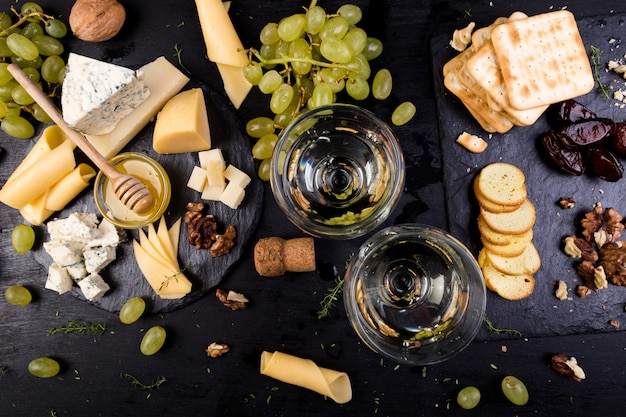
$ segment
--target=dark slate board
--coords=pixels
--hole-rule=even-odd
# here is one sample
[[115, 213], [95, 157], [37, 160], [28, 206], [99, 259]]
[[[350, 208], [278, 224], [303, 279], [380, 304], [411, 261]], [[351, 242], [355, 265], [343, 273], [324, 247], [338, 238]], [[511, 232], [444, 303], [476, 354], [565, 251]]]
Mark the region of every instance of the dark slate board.
[[[449, 45], [450, 33], [439, 35], [431, 40], [435, 88], [438, 108], [447, 210], [450, 232], [464, 242], [476, 256], [481, 247], [477, 225], [478, 205], [471, 190], [471, 183], [481, 168], [490, 163], [498, 161], [510, 162], [525, 171], [529, 197], [536, 206], [537, 220], [534, 229], [534, 242], [542, 258], [542, 268], [537, 272], [535, 292], [528, 298], [520, 301], [507, 301], [489, 291], [486, 314], [496, 327], [520, 330], [526, 337], [616, 331], [609, 321], [613, 319], [624, 322], [624, 301], [626, 297], [626, 288], [613, 286], [581, 299], [576, 296], [575, 287], [581, 282], [573, 268], [575, 262], [563, 253], [560, 246], [562, 238], [574, 233], [578, 217], [598, 202], [605, 207], [614, 207], [626, 215], [625, 178], [615, 184], [587, 176], [574, 177], [561, 173], [547, 164], [538, 150], [535, 140], [550, 127], [545, 114], [533, 127], [516, 127], [505, 134], [495, 134], [491, 137], [476, 123], [459, 100], [444, 87], [441, 71], [443, 64], [457, 53]], [[602, 62], [623, 59], [626, 47], [621, 36], [626, 35], [625, 15], [579, 19], [578, 26], [588, 51], [592, 45], [602, 50]], [[577, 99], [599, 115], [621, 121], [626, 120], [626, 109], [618, 107], [615, 100], [609, 100], [597, 89]], [[464, 130], [487, 139], [489, 146], [483, 154], [472, 154], [454, 142]], [[626, 83], [619, 75], [602, 71], [601, 76], [604, 84], [626, 89]], [[561, 301], [554, 296], [555, 284], [560, 279], [567, 283], [571, 300]], [[573, 210], [562, 210], [557, 203], [561, 197], [573, 197], [577, 204]], [[487, 336], [484, 330], [479, 335], [479, 339]]]
[[[233, 224], [237, 231], [236, 244], [229, 254], [215, 258], [206, 250], [199, 250], [189, 244], [187, 238], [187, 225], [182, 222], [179, 249], [179, 263], [192, 283], [192, 292], [184, 298], [176, 300], [165, 300], [157, 297], [141, 273], [134, 258], [131, 239], [138, 238], [137, 231], [127, 230], [129, 241], [117, 247], [117, 259], [100, 273], [111, 288], [102, 298], [89, 302], [76, 285], [70, 293], [74, 296], [109, 312], [117, 312], [126, 300], [132, 297], [143, 297], [149, 304], [152, 313], [168, 312], [183, 307], [199, 299], [210, 290], [220, 284], [243, 254], [252, 237], [260, 219], [263, 202], [263, 184], [258, 178], [254, 161], [251, 155], [251, 141], [244, 135], [241, 123], [231, 107], [220, 94], [197, 82], [191, 81], [184, 89], [200, 87], [204, 90], [212, 138], [212, 148], [220, 148], [226, 161], [247, 173], [253, 179], [246, 189], [245, 197], [239, 208], [234, 210], [219, 202], [205, 201], [208, 211], [216, 216], [219, 231], [223, 231], [227, 225]], [[170, 155], [159, 155], [152, 148], [152, 135], [154, 126], [151, 122], [122, 152], [132, 151], [146, 154], [159, 162], [168, 173], [172, 186], [172, 197], [165, 217], [169, 226], [178, 218], [184, 215], [186, 203], [200, 200], [200, 194], [185, 185], [194, 166], [199, 164], [197, 153]], [[97, 212], [91, 186], [72, 203], [62, 211], [55, 214], [51, 218], [63, 218], [74, 212]], [[41, 245], [34, 253], [35, 259], [47, 269], [52, 261]], [[46, 281], [43, 276], [41, 286]], [[43, 241], [47, 240], [44, 231]]]

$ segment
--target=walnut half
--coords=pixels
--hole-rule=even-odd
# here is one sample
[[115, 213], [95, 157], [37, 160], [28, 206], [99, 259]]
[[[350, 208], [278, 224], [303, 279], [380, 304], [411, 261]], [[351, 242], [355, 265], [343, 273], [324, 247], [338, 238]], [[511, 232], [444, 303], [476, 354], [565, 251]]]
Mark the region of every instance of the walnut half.
[[555, 370], [561, 374], [566, 376], [572, 379], [577, 382], [580, 382], [587, 377], [586, 376], [583, 369], [579, 366], [575, 357], [569, 357], [563, 353], [559, 353], [552, 356], [551, 361], [551, 367]]
[[223, 355], [229, 351], [229, 346], [225, 344], [213, 342], [207, 347], [206, 352], [208, 357], [215, 358]]

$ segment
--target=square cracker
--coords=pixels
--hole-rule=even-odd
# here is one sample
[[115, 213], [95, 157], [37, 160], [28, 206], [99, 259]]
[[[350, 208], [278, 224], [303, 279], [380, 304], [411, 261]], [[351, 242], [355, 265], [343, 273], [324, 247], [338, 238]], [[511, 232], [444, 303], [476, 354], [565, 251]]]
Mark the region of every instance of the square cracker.
[[542, 14], [496, 26], [492, 31], [491, 37], [511, 106], [521, 110], [551, 104], [588, 93], [594, 87], [594, 79], [588, 57], [573, 14], [566, 9]]

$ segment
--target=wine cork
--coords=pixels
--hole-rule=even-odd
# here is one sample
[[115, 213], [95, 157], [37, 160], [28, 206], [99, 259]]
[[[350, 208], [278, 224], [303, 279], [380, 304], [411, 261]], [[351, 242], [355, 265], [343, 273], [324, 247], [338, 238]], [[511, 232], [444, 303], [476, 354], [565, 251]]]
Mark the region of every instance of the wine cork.
[[267, 237], [259, 240], [255, 246], [254, 251], [254, 256], [255, 268], [261, 276], [271, 277], [280, 276], [287, 272], [308, 272], [316, 270], [315, 257], [314, 241], [311, 237], [288, 239], [283, 239], [279, 237]]

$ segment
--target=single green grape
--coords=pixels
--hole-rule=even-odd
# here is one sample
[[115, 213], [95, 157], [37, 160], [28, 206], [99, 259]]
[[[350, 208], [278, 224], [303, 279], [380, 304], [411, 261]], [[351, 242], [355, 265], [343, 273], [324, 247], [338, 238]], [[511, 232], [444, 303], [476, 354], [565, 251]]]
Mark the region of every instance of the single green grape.
[[283, 79], [279, 72], [275, 70], [268, 70], [263, 76], [259, 82], [258, 87], [261, 92], [265, 94], [270, 94], [283, 83]]
[[5, 116], [5, 118], [9, 116], [18, 116], [18, 118], [21, 114], [21, 108], [13, 102], [9, 102], [8, 104], [7, 102], [7, 112]]
[[39, 50], [35, 44], [29, 39], [25, 36], [17, 33], [11, 33], [6, 39], [6, 43], [9, 49], [18, 57], [24, 60], [31, 61], [36, 59], [39, 55]]
[[[23, 16], [24, 15], [32, 13], [43, 14], [43, 9], [39, 4], [35, 2], [26, 2], [21, 5], [20, 11]], [[38, 22], [42, 18], [38, 15], [30, 17], [26, 20], [29, 22]]]
[[34, 376], [41, 378], [50, 378], [55, 376], [59, 373], [60, 369], [59, 363], [55, 360], [51, 358], [47, 357], [40, 357], [33, 360], [29, 362], [28, 367], [28, 371]]
[[323, 68], [319, 73], [319, 81], [326, 83], [331, 87], [333, 93], [338, 93], [342, 91], [345, 87], [345, 80], [343, 76], [339, 75], [330, 68]]
[[327, 83], [321, 83], [314, 88], [311, 98], [308, 102], [309, 109], [314, 109], [326, 105], [332, 104], [334, 100], [334, 94], [329, 84]]
[[277, 31], [280, 38], [281, 39], [287, 42], [290, 42], [300, 37], [304, 34], [306, 25], [306, 20], [304, 14], [295, 14], [281, 20], [278, 26]]
[[7, 104], [3, 101], [0, 101], [0, 119], [4, 117], [8, 112], [8, 108]]
[[367, 44], [367, 34], [363, 29], [359, 28], [354, 28], [349, 30], [343, 38], [343, 41], [347, 43], [351, 50], [353, 55], [357, 55], [361, 53], [364, 49]]
[[0, 85], [4, 85], [5, 84], [9, 81], [13, 79], [13, 77], [11, 73], [7, 69], [9, 64], [7, 63], [0, 63]]
[[345, 89], [348, 95], [356, 100], [363, 100], [367, 98], [370, 92], [370, 87], [366, 79], [360, 78], [354, 78], [347, 81]]
[[271, 97], [269, 106], [271, 111], [275, 114], [279, 114], [285, 111], [293, 99], [294, 93], [293, 87], [287, 83], [283, 83], [273, 92]]
[[375, 98], [380, 100], [384, 100], [389, 97], [392, 90], [392, 77], [391, 72], [387, 69], [383, 68], [378, 71], [374, 77], [371, 88], [372, 94]]
[[[264, 60], [270, 60], [276, 57], [277, 45], [279, 44], [273, 44], [271, 45], [262, 45], [259, 51], [260, 56]], [[264, 64], [263, 66], [266, 70], [270, 70], [276, 67], [276, 64]]]
[[29, 304], [32, 300], [32, 295], [30, 291], [26, 288], [22, 286], [18, 285], [13, 285], [6, 288], [4, 292], [4, 297], [7, 302], [12, 305], [19, 306], [24, 306]]
[[25, 89], [25, 88], [19, 85], [13, 89], [11, 96], [15, 103], [26, 106], [34, 103], [35, 101], [29, 93]]
[[326, 13], [324, 9], [320, 6], [316, 5], [308, 9], [305, 15], [306, 23], [306, 32], [312, 35], [317, 35], [323, 28], [326, 21]]
[[140, 349], [141, 353], [147, 356], [154, 355], [161, 349], [164, 344], [166, 337], [166, 332], [164, 328], [160, 326], [153, 326], [145, 333], [143, 337], [140, 345]]
[[331, 37], [341, 39], [345, 36], [351, 26], [347, 19], [342, 16], [336, 16], [327, 20], [319, 34], [320, 39], [325, 39]]
[[278, 32], [278, 23], [270, 22], [265, 25], [261, 30], [259, 36], [260, 41], [264, 45], [271, 45], [277, 43], [280, 39]]
[[32, 114], [35, 119], [36, 120], [43, 123], [49, 123], [53, 122], [52, 118], [48, 115], [38, 103], [36, 103], [32, 105], [31, 110]]
[[7, 114], [3, 119], [0, 125], [0, 128], [6, 133], [16, 138], [26, 139], [30, 138], [34, 135], [35, 131], [33, 125], [26, 119], [20, 116], [12, 115]]
[[145, 300], [139, 297], [134, 297], [127, 300], [120, 309], [119, 316], [120, 321], [124, 324], [131, 324], [135, 322], [144, 314], [146, 306]]
[[260, 138], [267, 134], [274, 133], [275, 128], [274, 125], [274, 121], [268, 117], [260, 116], [249, 120], [246, 124], [246, 131], [248, 135], [254, 138]]
[[501, 384], [502, 390], [507, 399], [516, 405], [521, 406], [525, 405], [529, 399], [529, 394], [527, 389], [524, 383], [516, 377], [510, 375], [505, 377], [504, 377]]
[[29, 23], [23, 27], [22, 35], [32, 40], [33, 36], [38, 35], [42, 35], [44, 34], [44, 30], [42, 26], [38, 23]]
[[366, 45], [362, 52], [366, 59], [370, 61], [376, 58], [382, 54], [383, 50], [383, 44], [378, 38], [368, 37]]
[[349, 65], [355, 62], [357, 63], [358, 70], [352, 72], [351, 76], [356, 77], [362, 78], [366, 80], [370, 79], [371, 73], [371, 68], [368, 61], [363, 54], [359, 54], [353, 57], [355, 58], [347, 65]]
[[253, 85], [258, 85], [261, 80], [263, 76], [263, 70], [260, 64], [251, 62], [243, 67], [243, 72], [245, 79]]
[[41, 75], [38, 69], [30, 67], [28, 67], [23, 69], [23, 70], [34, 83], [38, 83], [40, 81]]
[[10, 57], [14, 54], [13, 53], [7, 45], [6, 41], [6, 37], [0, 37], [0, 57], [5, 58]]
[[351, 25], [356, 25], [361, 21], [362, 17], [362, 12], [361, 8], [355, 5], [351, 4], [345, 4], [340, 6], [336, 13], [340, 14], [343, 17], [348, 20]]
[[39, 51], [39, 53], [45, 56], [56, 56], [61, 55], [64, 51], [64, 47], [62, 43], [57, 39], [51, 36], [45, 35], [35, 35], [31, 40], [34, 45], [36, 46]]
[[34, 60], [27, 60], [15, 55], [14, 55], [12, 56], [11, 57], [11, 61], [17, 65], [22, 69], [30, 67], [33, 68], [40, 68], [43, 63], [43, 59], [41, 56], [37, 56]]
[[259, 166], [257, 174], [259, 178], [263, 181], [269, 181], [270, 179], [271, 165], [271, 158], [267, 158], [267, 159], [262, 160]]
[[467, 386], [460, 390], [457, 396], [457, 402], [460, 407], [464, 409], [472, 409], [476, 407], [480, 401], [481, 395], [479, 389], [473, 386]]
[[252, 154], [255, 159], [262, 160], [267, 159], [271, 157], [276, 144], [278, 139], [278, 135], [271, 133], [259, 138], [255, 144], [252, 149]]
[[5, 29], [9, 28], [12, 24], [12, 20], [10, 15], [8, 13], [4, 12], [0, 12], [0, 29]]
[[400, 104], [393, 112], [391, 118], [392, 123], [397, 126], [403, 125], [409, 122], [414, 116], [416, 112], [416, 107], [412, 103], [407, 101]]
[[11, 99], [11, 94], [14, 88], [18, 85], [19, 85], [17, 82], [12, 80], [12, 81], [7, 82], [4, 84], [0, 84], [0, 100], [6, 102], [8, 102], [13, 99]]
[[46, 82], [53, 83], [58, 83], [61, 70], [64, 69], [66, 65], [64, 60], [59, 56], [49, 56], [44, 60], [40, 69], [41, 76]]
[[13, 247], [16, 252], [22, 254], [26, 253], [31, 250], [34, 245], [36, 237], [34, 229], [30, 225], [24, 224], [18, 224], [13, 228], [11, 238]]
[[68, 31], [67, 26], [64, 22], [58, 19], [49, 19], [45, 24], [44, 28], [46, 33], [51, 36], [58, 39], [65, 37]]
[[[289, 50], [289, 56], [294, 58], [305, 59], [311, 59], [311, 51], [309, 43], [303, 38], [299, 38], [290, 43]], [[292, 61], [291, 64], [296, 74], [307, 75], [311, 70], [312, 66], [312, 62]]]
[[352, 51], [346, 42], [343, 41], [343, 40], [331, 37], [323, 38], [320, 44], [320, 52], [325, 59], [332, 62], [342, 64], [348, 63], [353, 57]]

